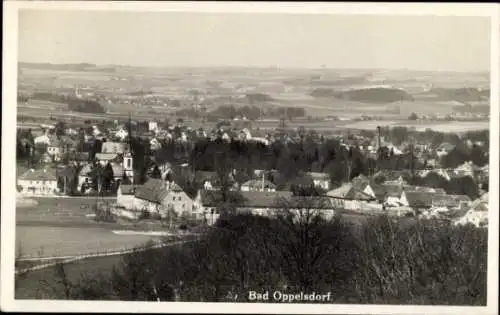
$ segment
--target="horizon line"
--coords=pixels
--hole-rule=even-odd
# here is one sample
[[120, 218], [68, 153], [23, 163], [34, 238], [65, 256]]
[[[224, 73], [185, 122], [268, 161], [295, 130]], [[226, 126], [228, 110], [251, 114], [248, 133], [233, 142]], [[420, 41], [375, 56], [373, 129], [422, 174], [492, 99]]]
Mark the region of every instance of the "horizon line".
[[193, 65], [141, 65], [119, 64], [102, 64], [84, 61], [78, 62], [54, 63], [55, 62], [24, 61], [18, 60], [18, 65], [22, 63], [26, 64], [41, 65], [63, 66], [66, 65], [82, 65], [86, 64], [98, 67], [111, 67], [134, 68], [147, 68], [160, 69], [164, 68], [179, 69], [185, 68], [188, 69], [209, 69], [232, 68], [242, 68], [265, 69], [300, 70], [351, 70], [362, 71], [360, 70], [369, 71], [401, 71], [424, 72], [456, 73], [464, 73], [487, 74], [491, 74], [491, 69], [485, 70], [462, 70], [440, 69], [422, 69], [400, 68], [362, 68], [364, 67], [356, 68], [348, 67], [344, 68], [340, 67], [324, 67], [320, 66], [316, 67], [287, 66], [271, 65]]

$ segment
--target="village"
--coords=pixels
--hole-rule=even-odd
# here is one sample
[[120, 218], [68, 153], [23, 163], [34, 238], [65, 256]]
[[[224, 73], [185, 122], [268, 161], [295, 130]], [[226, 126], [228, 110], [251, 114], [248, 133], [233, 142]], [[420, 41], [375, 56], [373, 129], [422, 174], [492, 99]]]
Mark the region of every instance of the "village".
[[[43, 197], [66, 198], [77, 196], [107, 200], [106, 208], [113, 216], [137, 220], [154, 218], [184, 225], [213, 225], [223, 212], [246, 212], [269, 217], [285, 209], [296, 211], [308, 209], [329, 217], [339, 213], [354, 213], [362, 215], [385, 214], [398, 217], [416, 217], [447, 220], [456, 224], [471, 224], [477, 227], [486, 227], [488, 220], [488, 187], [489, 175], [488, 152], [485, 142], [455, 135], [451, 139], [456, 143], [420, 140], [413, 134], [397, 141], [389, 128], [379, 128], [374, 132], [345, 131], [325, 136], [313, 131], [302, 128], [287, 130], [282, 124], [272, 132], [243, 128], [237, 122], [221, 123], [214, 130], [193, 129], [184, 125], [180, 118], [175, 124], [156, 121], [134, 121], [130, 118], [125, 122], [109, 121], [77, 127], [62, 123], [41, 125], [39, 135], [33, 135], [32, 130], [18, 130], [18, 164], [25, 165], [17, 178], [18, 201]], [[317, 147], [311, 151], [324, 161], [317, 148], [334, 146], [333, 152], [324, 153], [333, 157], [326, 167], [295, 165], [291, 161], [303, 158], [311, 161], [310, 153], [305, 152], [303, 157], [290, 157], [292, 148]], [[200, 143], [217, 147], [219, 152], [203, 153]], [[253, 148], [259, 151], [260, 158], [240, 158]], [[269, 156], [275, 160], [273, 168], [265, 161]], [[236, 157], [223, 150], [240, 152]], [[289, 154], [287, 161], [282, 155]], [[285, 153], [276, 153], [277, 148]], [[464, 150], [472, 153], [463, 155]]]

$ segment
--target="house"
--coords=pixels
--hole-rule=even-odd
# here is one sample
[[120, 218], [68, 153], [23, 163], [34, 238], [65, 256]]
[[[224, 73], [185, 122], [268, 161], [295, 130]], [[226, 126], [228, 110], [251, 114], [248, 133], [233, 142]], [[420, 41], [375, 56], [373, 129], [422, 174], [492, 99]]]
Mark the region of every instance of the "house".
[[160, 141], [155, 137], [150, 140], [150, 148], [153, 152], [154, 151], [158, 150], [162, 148], [162, 145]]
[[[334, 207], [338, 209], [359, 210], [365, 210], [382, 209], [382, 205], [378, 203], [374, 195], [367, 193], [358, 187], [352, 183], [346, 183], [340, 187], [327, 192], [327, 196], [331, 198], [331, 202], [333, 203]], [[370, 187], [369, 184], [363, 188]]]
[[17, 187], [19, 195], [34, 196], [53, 196], [59, 193], [59, 188], [58, 190], [56, 171], [53, 169], [45, 168], [47, 169], [31, 169], [27, 171], [20, 176], [17, 181]]
[[101, 132], [98, 128], [98, 127], [94, 125], [93, 127], [92, 125], [92, 134], [94, 137], [101, 136], [102, 134]]
[[[285, 210], [289, 210], [293, 213], [297, 214], [306, 209], [314, 212], [319, 211], [326, 217], [332, 217], [334, 214], [334, 208], [329, 198], [323, 197], [293, 197], [293, 193], [286, 191], [265, 192], [255, 191], [245, 191], [241, 193], [242, 197], [242, 201], [235, 206], [238, 213], [250, 213], [254, 215], [267, 216], [273, 216], [278, 214]], [[196, 198], [195, 207], [199, 213], [203, 216], [207, 223], [211, 225], [216, 222], [220, 214], [217, 209], [220, 204], [221, 197], [219, 191], [215, 191], [201, 190]]]
[[312, 172], [308, 172], [307, 175], [312, 178], [315, 187], [321, 188], [325, 190], [329, 190], [330, 188], [330, 175], [326, 173]]
[[383, 193], [383, 197], [378, 200], [382, 200], [386, 206], [395, 207], [405, 205], [408, 203], [402, 199], [404, 189], [402, 185], [393, 185], [385, 184], [385, 183], [381, 185]]
[[455, 147], [455, 146], [449, 143], [445, 142], [444, 142], [436, 149], [436, 153], [438, 157], [441, 157], [449, 154]]
[[241, 185], [240, 190], [243, 191], [255, 191], [268, 192], [272, 192], [276, 191], [276, 185], [269, 181], [264, 179], [261, 180], [253, 179], [246, 182]]
[[144, 185], [137, 187], [134, 197], [134, 202], [132, 206], [132, 210], [140, 211], [145, 210], [151, 213], [157, 213], [162, 217], [168, 217], [171, 210], [178, 216], [184, 215], [191, 216], [193, 212], [193, 201], [182, 189], [179, 185], [172, 181], [166, 181], [159, 179], [149, 179]]
[[111, 162], [116, 161], [118, 160], [121, 155], [117, 153], [96, 153], [95, 155], [95, 159], [103, 166], [104, 166]]
[[93, 170], [92, 164], [85, 164], [78, 174], [78, 190], [80, 191], [84, 191], [89, 188], [90, 188], [91, 182], [91, 176], [92, 168]]
[[216, 172], [204, 171], [196, 171], [195, 176], [195, 182], [196, 182], [202, 186], [204, 190], [212, 190], [216, 189], [218, 180], [217, 179], [217, 174]]
[[403, 190], [401, 197], [401, 205], [404, 206], [409, 207], [415, 210], [428, 209], [432, 207], [432, 198], [434, 195], [434, 193], [422, 191], [409, 191]]
[[126, 150], [126, 144], [121, 142], [103, 142], [102, 144], [101, 153], [106, 153], [123, 154]]
[[118, 187], [117, 194], [117, 198], [116, 202], [117, 206], [127, 209], [131, 209], [134, 207], [134, 203], [135, 195], [137, 188], [141, 186], [137, 185], [132, 185], [122, 184]]
[[241, 130], [238, 135], [238, 139], [242, 141], [246, 141], [252, 139], [252, 136], [250, 132], [247, 128], [245, 128]]
[[473, 161], [467, 161], [469, 162], [465, 162], [461, 165], [454, 169], [455, 174], [459, 177], [461, 177], [470, 176], [471, 178], [475, 178], [475, 176], [480, 170], [481, 169], [472, 162]]
[[159, 122], [153, 121], [149, 121], [148, 124], [148, 131], [154, 132], [155, 133], [159, 130], [158, 123]]
[[57, 162], [59, 160], [62, 153], [61, 145], [61, 141], [57, 140], [58, 139], [54, 139], [50, 141], [50, 142], [47, 146], [47, 154], [54, 158]]
[[465, 214], [465, 215], [461, 217], [454, 221], [454, 225], [464, 225], [471, 224], [477, 227], [488, 227], [488, 210], [489, 212], [488, 197], [489, 199], [488, 192], [482, 196], [474, 201], [472, 203], [469, 210]]
[[443, 207], [447, 208], [451, 210], [457, 210], [464, 209], [469, 206], [471, 201], [469, 197], [465, 195], [456, 195], [440, 194], [436, 194], [432, 196], [432, 207]]
[[50, 137], [46, 134], [44, 134], [34, 138], [34, 142], [35, 146], [46, 145], [46, 146], [50, 145], [51, 141], [51, 137]]
[[126, 147], [125, 143], [115, 142], [103, 142], [102, 144], [101, 153], [96, 153], [95, 157], [98, 162], [103, 166], [104, 166], [109, 163], [115, 161], [126, 152]]
[[128, 136], [128, 131], [126, 130], [122, 127], [123, 128], [121, 128], [117, 131], [116, 131], [114, 135], [116, 135], [114, 136], [122, 141], [124, 141]]

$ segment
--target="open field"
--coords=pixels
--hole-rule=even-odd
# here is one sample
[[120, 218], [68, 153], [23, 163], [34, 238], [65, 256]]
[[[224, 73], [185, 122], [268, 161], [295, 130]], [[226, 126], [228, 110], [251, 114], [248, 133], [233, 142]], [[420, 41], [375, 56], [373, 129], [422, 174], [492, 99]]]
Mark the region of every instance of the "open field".
[[[214, 104], [207, 107], [222, 105], [216, 100], [220, 97], [243, 96], [247, 93], [264, 93], [275, 99], [271, 102], [253, 104], [264, 107], [301, 107], [306, 109], [308, 115], [319, 117], [330, 115], [349, 117], [364, 115], [373, 115], [404, 120], [412, 111], [424, 114], [450, 114], [459, 103], [450, 100], [444, 100], [427, 92], [430, 87], [443, 88], [489, 88], [488, 74], [474, 73], [456, 73], [368, 70], [305, 69], [225, 68], [152, 68], [117, 66], [111, 66], [103, 68], [90, 65], [88, 69], [72, 70], [59, 67], [49, 68], [42, 66], [22, 64], [19, 78], [20, 86], [30, 88], [26, 91], [44, 90], [53, 91], [64, 89], [70, 91], [78, 85], [102, 94], [114, 96], [125, 96], [128, 92], [151, 91], [177, 99], [185, 99], [191, 96], [194, 91], [208, 100], [215, 99]], [[109, 113], [103, 114], [94, 114], [71, 112], [55, 104], [46, 104], [36, 101], [31, 101], [27, 104], [18, 104], [18, 114], [48, 119], [46, 110], [51, 109], [51, 116], [57, 119], [65, 119], [69, 121], [78, 121], [86, 119], [126, 119], [130, 111], [136, 120], [174, 118], [177, 108], [166, 108], [148, 105], [138, 106], [123, 104], [104, 104]], [[381, 86], [402, 89], [415, 96], [414, 101], [398, 101], [379, 104], [326, 97], [314, 97], [310, 95], [313, 90], [319, 88], [331, 89], [336, 91]], [[238, 104], [242, 100], [233, 100], [228, 103]], [[399, 108], [399, 114], [394, 114], [394, 107]]]
[[117, 235], [108, 229], [96, 227], [57, 227], [35, 226], [16, 226], [16, 245], [19, 250], [28, 257], [47, 257], [74, 256], [92, 253], [130, 249], [143, 245], [143, 244], [155, 237], [142, 235]]
[[127, 249], [141, 245], [151, 239], [159, 239], [155, 236], [141, 235], [115, 235], [112, 230], [162, 229], [159, 225], [149, 226], [145, 223], [140, 226], [130, 226], [117, 223], [102, 223], [96, 222], [86, 216], [93, 213], [92, 206], [95, 202], [95, 198], [37, 198], [38, 205], [34, 207], [16, 207], [16, 250], [21, 252], [24, 257], [46, 257], [79, 255], [87, 253]]

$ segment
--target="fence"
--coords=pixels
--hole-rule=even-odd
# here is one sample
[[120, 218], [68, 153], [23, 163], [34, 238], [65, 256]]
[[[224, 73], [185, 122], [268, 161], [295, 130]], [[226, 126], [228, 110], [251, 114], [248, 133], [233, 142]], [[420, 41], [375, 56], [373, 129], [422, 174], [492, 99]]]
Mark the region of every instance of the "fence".
[[35, 261], [50, 260], [51, 262], [22, 269], [15, 270], [15, 274], [22, 274], [27, 272], [39, 270], [50, 267], [54, 266], [60, 263], [64, 264], [79, 261], [84, 259], [100, 257], [104, 257], [122, 255], [145, 251], [151, 249], [156, 249], [169, 246], [173, 246], [188, 243], [194, 240], [184, 240], [182, 241], [171, 242], [169, 243], [162, 242], [149, 246], [145, 246], [135, 247], [130, 249], [126, 249], [115, 251], [106, 251], [96, 252], [78, 256], [63, 256], [55, 257], [33, 258], [35, 257], [27, 258], [22, 258], [17, 260], [21, 262], [26, 261]]

